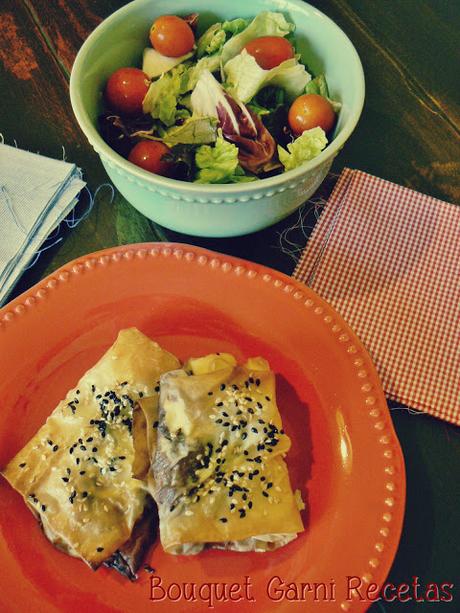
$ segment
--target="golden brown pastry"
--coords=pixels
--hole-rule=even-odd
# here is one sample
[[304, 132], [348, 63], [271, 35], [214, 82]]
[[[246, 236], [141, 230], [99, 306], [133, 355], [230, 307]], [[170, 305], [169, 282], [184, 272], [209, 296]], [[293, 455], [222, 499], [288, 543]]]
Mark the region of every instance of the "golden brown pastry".
[[275, 396], [275, 377], [264, 358], [252, 358], [239, 367], [232, 355], [214, 354], [198, 359], [192, 359], [181, 369], [162, 375], [161, 380], [157, 441], [151, 447], [154, 456], [149, 487], [158, 505], [161, 543], [166, 552], [177, 554], [194, 554], [206, 547], [244, 551], [267, 551], [284, 545], [295, 538], [303, 529], [297, 500], [291, 489], [287, 467], [283, 458], [290, 446], [290, 439], [284, 434]]
[[[132, 572], [138, 563], [146, 541], [154, 539], [154, 518], [144, 480], [149, 468], [147, 421], [149, 410], [157, 411], [160, 374], [180, 366], [178, 360], [136, 329], [131, 328], [120, 331], [116, 341], [95, 366], [88, 370], [78, 383], [56, 407], [40, 430], [10, 462], [2, 473], [14, 488], [22, 494], [26, 503], [40, 522], [46, 535], [53, 544], [73, 556], [79, 557], [95, 569], [104, 561], [113, 562], [121, 557]], [[145, 411], [139, 409], [138, 400], [145, 397], [150, 399]], [[150, 510], [143, 515], [146, 504]]]

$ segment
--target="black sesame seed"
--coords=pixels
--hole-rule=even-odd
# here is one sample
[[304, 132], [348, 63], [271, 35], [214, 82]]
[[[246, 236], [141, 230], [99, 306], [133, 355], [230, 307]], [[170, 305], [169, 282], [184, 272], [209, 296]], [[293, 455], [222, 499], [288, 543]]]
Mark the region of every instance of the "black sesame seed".
[[272, 482], [268, 482], [266, 485], [266, 488], [269, 489], [273, 487], [273, 483]]
[[219, 418], [219, 419], [216, 420], [216, 423], [220, 424], [224, 421], [223, 420]]
[[259, 381], [261, 380], [257, 378], [255, 381], [256, 386], [260, 386], [261, 381]]
[[235, 392], [236, 391], [239, 389], [238, 385], [234, 384], [232, 384], [232, 388]]
[[251, 429], [252, 432], [257, 434], [258, 432], [257, 428], [253, 427]]
[[69, 454], [73, 454], [74, 449], [73, 445], [69, 450]]
[[120, 461], [121, 460], [125, 460], [126, 458], [126, 456], [122, 455], [123, 456], [119, 456]]
[[220, 521], [223, 523], [227, 523], [228, 520], [226, 519], [228, 518], [222, 517], [221, 516]]
[[58, 446], [57, 444], [53, 446], [52, 451], [55, 452], [57, 451], [59, 447]]
[[220, 390], [223, 391], [225, 390], [226, 386], [223, 382], [220, 386]]
[[80, 446], [80, 450], [85, 451], [86, 451], [86, 446], [82, 445]]
[[225, 404], [221, 401], [217, 403], [216, 404], [217, 407], [221, 407]]
[[[260, 471], [257, 469], [256, 468], [253, 472], [254, 477], [255, 476], [258, 475]], [[265, 480], [265, 477], [262, 479]]]
[[223, 410], [222, 415], [225, 417], [229, 417], [228, 413], [224, 411]]
[[264, 424], [266, 422], [262, 419], [258, 419], [258, 423], [260, 424]]
[[246, 501], [247, 499], [247, 495], [245, 492], [242, 496], [242, 500]]
[[91, 442], [93, 441], [93, 437], [91, 436], [87, 438], [86, 441], [87, 442]]
[[222, 424], [225, 428], [226, 427], [230, 426], [230, 422], [227, 421]]
[[260, 409], [264, 408], [263, 407], [262, 403], [258, 402], [257, 403], [257, 407]]
[[105, 549], [103, 547], [97, 547], [97, 552], [101, 552]]
[[26, 462], [23, 462], [19, 464], [19, 467], [22, 468], [26, 466]]
[[280, 434], [284, 435], [283, 434], [285, 433], [283, 429], [281, 429], [280, 432]]
[[248, 408], [248, 413], [253, 414], [254, 414], [254, 409], [250, 408]]
[[226, 439], [225, 438], [222, 442], [221, 446], [222, 444], [222, 448], [223, 447], [228, 445], [228, 440]]
[[96, 400], [97, 398], [98, 400], [102, 398], [102, 394], [97, 394], [96, 396]]
[[45, 512], [47, 507], [45, 507], [47, 506], [43, 504], [41, 505], [41, 509], [44, 513]]
[[75, 461], [78, 466], [80, 463], [80, 458], [77, 457]]
[[69, 482], [69, 478], [67, 477], [62, 477], [62, 479], [65, 483]]
[[248, 508], [251, 509], [253, 505], [252, 501], [249, 501], [248, 504]]
[[246, 513], [244, 509], [239, 509], [240, 518], [244, 518], [246, 515]]
[[265, 491], [263, 491], [262, 494], [263, 496], [268, 498], [269, 496], [269, 494]]
[[83, 491], [81, 495], [83, 497], [81, 498], [86, 498], [88, 496], [88, 492], [87, 491]]
[[94, 393], [96, 389], [95, 385], [93, 384], [92, 383], [91, 388], [92, 392]]
[[158, 384], [154, 389], [155, 392], [159, 392], [160, 391], [160, 387]]
[[245, 451], [243, 452], [245, 456], [249, 455], [249, 452], [247, 450], [243, 450]]
[[241, 435], [241, 439], [244, 440], [247, 438], [248, 434], [245, 432], [244, 431]]
[[144, 392], [140, 391], [138, 392], [139, 398], [142, 398], [144, 394], [142, 393]]
[[242, 410], [238, 410], [236, 413], [236, 415], [241, 415], [242, 414]]
[[270, 401], [271, 400], [269, 396], [267, 396], [269, 395], [265, 396], [265, 398], [269, 403]]
[[155, 421], [153, 424], [153, 428], [157, 428], [159, 424], [159, 421]]
[[95, 453], [99, 450], [98, 449], [96, 446], [92, 448], [92, 452]]
[[261, 476], [260, 478], [260, 482], [261, 480], [262, 482], [266, 480], [266, 477], [265, 476]]
[[232, 432], [237, 430], [238, 428], [239, 430], [239, 426], [237, 425], [232, 425], [231, 430]]
[[214, 392], [210, 391], [208, 392], [208, 396], [212, 396], [214, 394], [212, 393]]
[[81, 475], [83, 475], [87, 472], [84, 470], [83, 470], [79, 471], [80, 476]]

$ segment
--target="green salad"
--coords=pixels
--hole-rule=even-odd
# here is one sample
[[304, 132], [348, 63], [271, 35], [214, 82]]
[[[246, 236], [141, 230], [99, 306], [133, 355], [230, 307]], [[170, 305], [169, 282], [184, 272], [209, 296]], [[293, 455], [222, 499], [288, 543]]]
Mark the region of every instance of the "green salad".
[[199, 35], [199, 15], [194, 14], [183, 17], [164, 15], [155, 20], [149, 32], [149, 46], [144, 49], [142, 67], [123, 67], [114, 72], [107, 81], [103, 95], [105, 109], [99, 120], [101, 134], [108, 144], [131, 162], [153, 173], [192, 182], [212, 184], [250, 182], [293, 169], [314, 158], [326, 147], [334, 129], [340, 104], [330, 99], [325, 76], [310, 74], [296, 49], [295, 25], [287, 20], [282, 13], [265, 11], [250, 19], [240, 18], [214, 23]]

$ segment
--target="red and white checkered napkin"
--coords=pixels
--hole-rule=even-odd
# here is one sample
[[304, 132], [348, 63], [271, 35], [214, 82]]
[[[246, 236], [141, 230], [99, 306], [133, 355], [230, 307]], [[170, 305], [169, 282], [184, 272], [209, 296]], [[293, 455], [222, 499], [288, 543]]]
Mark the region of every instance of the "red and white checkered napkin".
[[343, 171], [294, 272], [293, 276], [309, 286], [337, 309], [362, 340], [373, 358], [388, 397], [456, 424], [460, 424], [460, 208], [362, 172], [348, 169]]

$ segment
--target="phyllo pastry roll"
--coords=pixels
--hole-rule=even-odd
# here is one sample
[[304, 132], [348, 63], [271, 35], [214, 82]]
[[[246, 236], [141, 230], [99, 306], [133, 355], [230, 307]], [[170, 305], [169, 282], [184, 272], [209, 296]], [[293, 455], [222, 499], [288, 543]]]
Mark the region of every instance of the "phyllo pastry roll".
[[132, 577], [146, 548], [155, 537], [153, 504], [146, 490], [145, 478], [150, 464], [146, 426], [148, 415], [138, 407], [139, 398], [148, 397], [150, 410], [157, 411], [160, 374], [180, 366], [178, 360], [136, 329], [121, 330], [116, 341], [95, 366], [88, 370], [78, 383], [57, 406], [37, 433], [9, 463], [2, 473], [23, 498], [41, 524], [45, 534], [54, 545], [73, 556], [79, 557], [95, 569], [104, 561]]
[[238, 366], [233, 356], [226, 354], [213, 354], [202, 358], [190, 360], [183, 368], [163, 375], [161, 381], [157, 439], [154, 451], [150, 488], [158, 506], [161, 542], [165, 551], [175, 554], [196, 554], [206, 547], [244, 551], [268, 551], [284, 545], [295, 538], [303, 529], [299, 508], [303, 503], [293, 494], [284, 457], [290, 446], [290, 440], [284, 432], [280, 415], [276, 402], [275, 377], [267, 362], [261, 358], [251, 358], [242, 366]]

